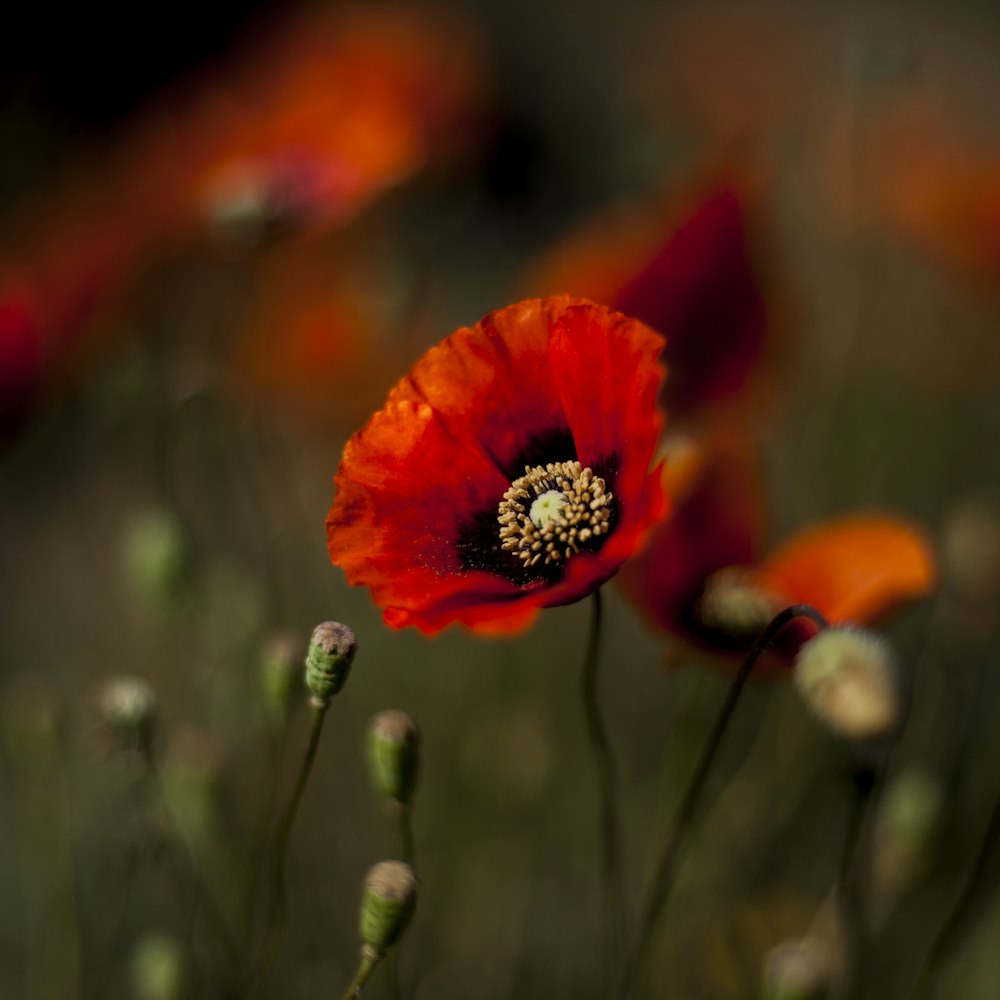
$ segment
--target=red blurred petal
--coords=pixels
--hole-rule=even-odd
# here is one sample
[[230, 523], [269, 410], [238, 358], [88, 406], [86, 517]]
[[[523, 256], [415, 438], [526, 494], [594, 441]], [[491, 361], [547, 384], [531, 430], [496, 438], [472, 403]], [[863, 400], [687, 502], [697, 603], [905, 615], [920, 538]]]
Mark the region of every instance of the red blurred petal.
[[611, 305], [667, 335], [667, 357], [671, 371], [664, 398], [668, 411], [680, 417], [717, 399], [740, 393], [765, 346], [766, 316], [764, 300], [749, 252], [744, 205], [735, 190], [721, 190], [698, 206], [678, 227], [642, 269], [618, 291]]
[[[745, 442], [722, 435], [682, 445], [682, 477], [686, 482], [686, 492], [672, 493], [673, 508], [669, 517], [655, 526], [644, 547], [623, 566], [617, 578], [626, 594], [652, 623], [676, 634], [703, 642], [691, 612], [707, 580], [715, 571], [730, 566], [752, 564], [762, 522], [761, 488], [758, 471]], [[669, 482], [673, 474], [669, 449], [665, 474]]]

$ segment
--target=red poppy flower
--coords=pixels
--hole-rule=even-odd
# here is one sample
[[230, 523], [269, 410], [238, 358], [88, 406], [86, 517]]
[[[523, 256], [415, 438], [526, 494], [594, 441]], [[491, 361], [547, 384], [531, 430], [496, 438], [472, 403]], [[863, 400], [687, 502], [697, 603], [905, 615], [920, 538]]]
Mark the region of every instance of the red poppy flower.
[[[715, 652], [741, 652], [772, 616], [793, 603], [813, 604], [832, 624], [868, 624], [898, 604], [927, 594], [934, 581], [935, 562], [931, 546], [920, 530], [894, 515], [863, 513], [818, 522], [792, 535], [757, 563], [755, 556], [760, 529], [760, 490], [747, 450], [726, 439], [685, 460], [696, 467], [671, 494], [675, 501], [672, 516], [654, 529], [644, 549], [625, 566], [618, 580], [626, 593], [655, 625]], [[776, 659], [780, 661], [814, 630], [810, 623], [785, 629]]]
[[473, 327], [460, 329], [427, 353], [391, 392], [387, 402], [347, 444], [335, 481], [337, 494], [327, 519], [328, 551], [352, 584], [368, 586], [391, 627], [413, 625], [430, 634], [458, 621], [481, 633], [509, 633], [527, 628], [542, 607], [571, 603], [590, 593], [617, 571], [665, 506], [659, 469], [649, 471], [662, 421], [655, 404], [664, 370], [657, 361], [664, 341], [641, 323], [584, 300], [562, 296], [521, 302], [489, 314]]

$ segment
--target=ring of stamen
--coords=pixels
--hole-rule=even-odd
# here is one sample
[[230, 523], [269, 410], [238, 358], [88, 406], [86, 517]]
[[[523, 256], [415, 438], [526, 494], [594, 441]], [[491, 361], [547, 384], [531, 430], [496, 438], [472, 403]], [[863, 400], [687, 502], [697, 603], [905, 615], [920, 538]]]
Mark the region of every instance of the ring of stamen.
[[525, 475], [513, 481], [499, 504], [499, 532], [502, 550], [515, 553], [527, 569], [541, 562], [545, 565], [562, 563], [610, 531], [613, 495], [606, 491], [606, 482], [576, 460], [525, 468]]

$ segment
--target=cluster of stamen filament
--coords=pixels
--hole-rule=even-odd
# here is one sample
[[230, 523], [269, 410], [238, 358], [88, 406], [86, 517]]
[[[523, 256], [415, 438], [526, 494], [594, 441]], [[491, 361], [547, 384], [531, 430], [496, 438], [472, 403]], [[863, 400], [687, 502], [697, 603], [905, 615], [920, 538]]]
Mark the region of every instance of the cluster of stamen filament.
[[566, 561], [584, 546], [608, 532], [610, 525], [612, 493], [607, 492], [605, 481], [576, 460], [525, 468], [525, 475], [512, 482], [499, 505], [501, 549], [516, 553], [527, 569], [541, 562], [545, 565]]

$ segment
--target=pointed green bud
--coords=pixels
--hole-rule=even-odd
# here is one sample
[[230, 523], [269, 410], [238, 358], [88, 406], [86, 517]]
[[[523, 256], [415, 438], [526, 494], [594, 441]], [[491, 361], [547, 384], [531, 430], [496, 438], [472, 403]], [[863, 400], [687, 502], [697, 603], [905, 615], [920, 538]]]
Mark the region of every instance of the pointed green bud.
[[375, 961], [403, 936], [415, 909], [417, 893], [417, 879], [412, 867], [400, 861], [383, 861], [373, 866], [365, 877], [360, 914], [360, 931], [365, 953]]
[[348, 677], [357, 647], [355, 635], [347, 625], [335, 622], [324, 622], [316, 627], [313, 631], [306, 660], [306, 684], [312, 695], [312, 704], [318, 708], [325, 708], [333, 696], [339, 692]]
[[390, 799], [403, 805], [408, 805], [412, 799], [418, 779], [419, 765], [420, 732], [416, 723], [407, 713], [396, 710], [389, 710], [380, 713], [373, 718], [368, 730], [368, 755], [373, 784], [380, 793]]
[[146, 755], [151, 751], [157, 708], [157, 699], [152, 687], [142, 678], [134, 676], [122, 676], [108, 681], [98, 695], [98, 708], [107, 731], [118, 748], [138, 751]]
[[261, 650], [258, 675], [260, 695], [268, 711], [280, 718], [288, 712], [299, 690], [298, 685], [303, 654], [303, 643], [298, 633], [293, 630], [281, 630], [273, 631], [266, 639]]

